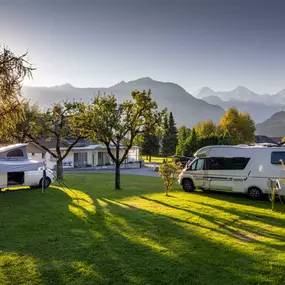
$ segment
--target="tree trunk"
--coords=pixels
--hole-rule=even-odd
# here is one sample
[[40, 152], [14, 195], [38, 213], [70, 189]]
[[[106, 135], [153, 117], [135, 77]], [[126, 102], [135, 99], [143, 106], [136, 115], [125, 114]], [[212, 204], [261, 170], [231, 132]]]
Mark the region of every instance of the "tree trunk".
[[62, 160], [57, 160], [57, 179], [59, 180], [63, 180], [63, 171]]
[[120, 164], [118, 163], [116, 163], [115, 176], [115, 189], [117, 190], [121, 189], [120, 184]]
[[168, 196], [168, 189], [169, 188], [165, 187], [165, 196]]
[[151, 162], [151, 156], [149, 156], [149, 162]]

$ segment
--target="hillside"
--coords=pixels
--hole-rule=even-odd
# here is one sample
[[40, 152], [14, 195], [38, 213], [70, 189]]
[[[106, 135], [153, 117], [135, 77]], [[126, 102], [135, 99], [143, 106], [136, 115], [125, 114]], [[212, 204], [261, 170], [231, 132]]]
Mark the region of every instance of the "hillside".
[[211, 95], [207, 97], [205, 97], [202, 99], [210, 104], [217, 105], [221, 107], [225, 110], [229, 109], [230, 107], [234, 106], [240, 111], [244, 111], [248, 112], [256, 123], [260, 123], [264, 121], [277, 111], [281, 111], [282, 109], [282, 105], [274, 104], [266, 104], [261, 102], [245, 101], [230, 99], [229, 101], [225, 101], [219, 98], [219, 97], [215, 95]]
[[261, 135], [263, 135], [275, 137], [284, 137], [285, 135], [285, 111], [280, 111], [271, 116], [271, 117], [262, 123], [258, 124], [257, 125], [256, 134]]
[[23, 87], [23, 95], [34, 103], [38, 102], [41, 107], [45, 108], [49, 107], [52, 102], [59, 102], [63, 100], [78, 100], [89, 101], [98, 92], [113, 93], [120, 102], [130, 98], [130, 94], [132, 90], [146, 90], [151, 89], [153, 98], [157, 101], [160, 109], [166, 108], [173, 113], [178, 126], [183, 124], [190, 127], [203, 120], [211, 119], [217, 122], [225, 111], [219, 106], [215, 106], [194, 97], [188, 93], [180, 86], [173, 83], [156, 81], [148, 77], [144, 77], [133, 81], [125, 82], [123, 81], [115, 85], [108, 88], [76, 88], [69, 84], [65, 84], [60, 86], [48, 87]]

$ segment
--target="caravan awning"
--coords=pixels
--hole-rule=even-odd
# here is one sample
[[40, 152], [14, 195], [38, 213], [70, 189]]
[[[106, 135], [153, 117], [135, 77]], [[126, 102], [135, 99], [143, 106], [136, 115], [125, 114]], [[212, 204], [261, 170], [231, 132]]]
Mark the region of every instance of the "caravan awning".
[[44, 164], [45, 163], [27, 159], [25, 160], [13, 160], [7, 161], [9, 160], [1, 161], [0, 159], [0, 172], [21, 172], [38, 170], [39, 168], [44, 166]]

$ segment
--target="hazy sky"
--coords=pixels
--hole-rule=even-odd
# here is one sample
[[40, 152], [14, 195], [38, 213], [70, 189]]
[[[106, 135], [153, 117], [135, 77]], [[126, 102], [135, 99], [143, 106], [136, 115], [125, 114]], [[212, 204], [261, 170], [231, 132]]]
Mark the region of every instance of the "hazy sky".
[[68, 82], [78, 87], [109, 86], [123, 80], [127, 81], [147, 76], [157, 80], [176, 82], [192, 93], [203, 86], [208, 86], [215, 90], [226, 90], [233, 89], [238, 85], [243, 85], [256, 92], [265, 93], [273, 93], [285, 88], [285, 0], [175, 0], [171, 1], [165, 0], [68, 0], [0, 0], [0, 43], [7, 45], [17, 53], [29, 52], [29, 59], [37, 69], [34, 73], [34, 80], [28, 85], [58, 85]]

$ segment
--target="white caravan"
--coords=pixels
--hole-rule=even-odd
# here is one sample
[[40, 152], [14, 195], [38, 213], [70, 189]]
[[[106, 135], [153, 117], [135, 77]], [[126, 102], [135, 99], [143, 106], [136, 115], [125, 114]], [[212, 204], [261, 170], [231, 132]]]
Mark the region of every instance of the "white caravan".
[[[195, 188], [199, 188], [207, 190], [222, 190], [235, 192], [246, 193], [253, 199], [259, 199], [263, 194], [268, 193], [268, 179], [278, 179], [283, 173], [280, 160], [285, 161], [285, 147], [231, 146], [208, 146], [198, 150], [195, 154], [195, 160], [183, 170], [179, 177], [179, 182], [185, 191], [192, 192]], [[285, 192], [280, 194], [285, 196]]]
[[46, 175], [44, 179], [43, 175], [44, 163], [32, 160], [28, 158], [26, 150], [26, 144], [17, 144], [4, 147], [0, 148], [0, 190], [4, 188], [11, 188], [21, 186], [40, 187], [44, 184], [45, 187], [49, 187], [50, 183], [54, 181], [54, 176], [52, 170], [46, 170]]

